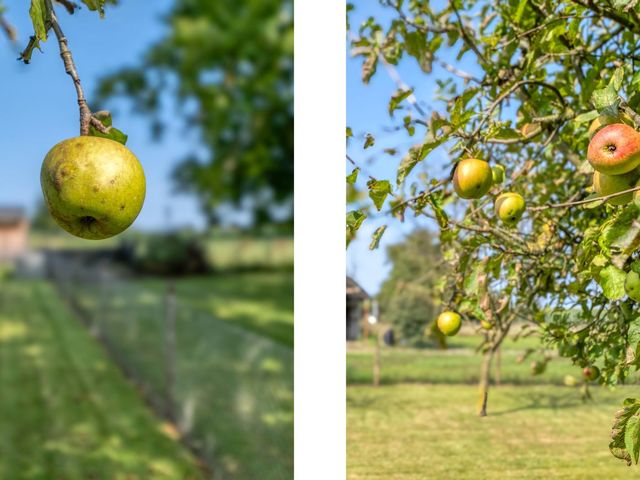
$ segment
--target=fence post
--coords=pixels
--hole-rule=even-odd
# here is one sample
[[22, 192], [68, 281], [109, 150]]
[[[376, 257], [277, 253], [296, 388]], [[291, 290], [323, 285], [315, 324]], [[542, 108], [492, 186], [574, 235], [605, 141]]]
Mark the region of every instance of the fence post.
[[380, 382], [380, 373], [381, 369], [380, 364], [380, 345], [381, 337], [380, 328], [374, 329], [375, 347], [374, 355], [373, 376], [373, 383], [375, 387], [379, 386]]
[[175, 367], [176, 333], [176, 297], [174, 280], [168, 282], [165, 298], [165, 314], [164, 323], [165, 345], [164, 353], [165, 359], [165, 396], [167, 415], [174, 423], [177, 419], [175, 413]]

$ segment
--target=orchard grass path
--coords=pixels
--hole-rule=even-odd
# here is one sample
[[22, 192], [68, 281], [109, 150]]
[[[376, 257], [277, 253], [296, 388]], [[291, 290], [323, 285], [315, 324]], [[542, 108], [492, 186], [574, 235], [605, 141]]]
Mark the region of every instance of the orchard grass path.
[[[222, 479], [247, 480], [279, 480], [293, 477], [293, 278], [291, 272], [275, 272], [229, 273], [177, 278], [174, 282], [177, 300], [175, 370], [175, 394], [177, 423], [189, 436]], [[98, 323], [122, 362], [149, 391], [161, 396], [167, 387], [159, 359], [164, 358], [164, 299], [168, 283], [166, 279], [140, 277], [117, 281], [104, 286], [81, 282], [73, 284], [70, 290], [89, 317]]]
[[611, 391], [599, 387], [591, 389], [594, 401], [583, 403], [577, 389], [563, 386], [543, 385], [493, 387], [489, 394], [489, 416], [482, 418], [475, 415], [478, 387], [469, 385], [405, 385], [349, 386], [347, 390], [347, 471], [349, 480], [497, 479], [618, 479], [635, 478], [638, 467], [630, 467], [610, 454], [608, 445], [613, 416], [625, 397], [637, 395], [637, 387], [623, 387]]
[[169, 436], [170, 430], [154, 417], [134, 388], [108, 358], [102, 349], [63, 304], [50, 284], [40, 281], [2, 280], [0, 296], [0, 478], [13, 480], [70, 479], [154, 480], [159, 479], [184, 480], [202, 478], [194, 458], [174, 439]]

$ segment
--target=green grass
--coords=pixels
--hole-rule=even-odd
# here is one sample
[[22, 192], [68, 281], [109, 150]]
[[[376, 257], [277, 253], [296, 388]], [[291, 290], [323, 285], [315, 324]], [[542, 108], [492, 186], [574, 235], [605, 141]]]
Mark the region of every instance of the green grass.
[[491, 389], [489, 399], [489, 416], [481, 419], [474, 414], [478, 388], [464, 385], [394, 385], [380, 387], [352, 386], [347, 389], [347, 452], [348, 476], [350, 480], [373, 479], [408, 480], [437, 479], [623, 479], [637, 475], [637, 467], [628, 467], [610, 454], [607, 447], [614, 413], [626, 396], [636, 393], [628, 386], [612, 392], [599, 388], [592, 390], [595, 402], [583, 404], [576, 388], [552, 386], [505, 386]]
[[[207, 277], [184, 278], [176, 281], [178, 303], [176, 364], [178, 416], [179, 423], [199, 445], [224, 478], [278, 480], [293, 477], [293, 312], [292, 277], [290, 273], [249, 273]], [[101, 322], [108, 337], [128, 366], [154, 392], [163, 393], [166, 385], [162, 370], [164, 340], [163, 323], [163, 300], [167, 282], [155, 279], [138, 279], [119, 282], [102, 288], [81, 283], [73, 284], [70, 289], [97, 322]]]
[[129, 480], [166, 479], [181, 480], [201, 478], [193, 459], [183, 447], [163, 433], [162, 426], [145, 406], [136, 391], [113, 365], [98, 345], [69, 313], [49, 284], [43, 282], [4, 280], [0, 292], [0, 477], [13, 480], [76, 479], [100, 479]]
[[[478, 335], [459, 335], [451, 339], [448, 349], [424, 348], [382, 347], [381, 352], [381, 384], [403, 383], [427, 383], [470, 384], [478, 382], [482, 355], [476, 349], [483, 339]], [[537, 351], [522, 361], [518, 360], [527, 349], [540, 347], [540, 339], [534, 336], [516, 340], [507, 337], [501, 346], [500, 377], [502, 383], [520, 385], [545, 384], [563, 385], [565, 376], [570, 375], [580, 380], [582, 369], [572, 364], [570, 359], [560, 357], [547, 349], [544, 354], [552, 356], [544, 373], [534, 376], [531, 372], [531, 361], [541, 360], [542, 356]], [[350, 345], [347, 355], [347, 384], [371, 384], [373, 380], [373, 344], [365, 342]], [[638, 374], [633, 374], [627, 383], [639, 379]], [[496, 367], [496, 357], [494, 357], [493, 373]]]
[[[386, 384], [397, 383], [476, 383], [479, 379], [481, 355], [470, 349], [452, 350], [443, 350], [390, 349], [386, 348], [381, 351], [381, 382]], [[531, 361], [537, 356], [532, 356], [520, 363], [516, 360], [522, 352], [515, 350], [503, 350], [501, 354], [501, 382], [509, 384], [563, 384], [565, 375], [581, 376], [581, 369], [565, 358], [555, 358], [550, 361], [544, 374], [533, 376], [530, 367]], [[352, 384], [372, 383], [373, 377], [372, 369], [373, 361], [373, 354], [371, 350], [350, 352], [347, 356], [347, 383]]]

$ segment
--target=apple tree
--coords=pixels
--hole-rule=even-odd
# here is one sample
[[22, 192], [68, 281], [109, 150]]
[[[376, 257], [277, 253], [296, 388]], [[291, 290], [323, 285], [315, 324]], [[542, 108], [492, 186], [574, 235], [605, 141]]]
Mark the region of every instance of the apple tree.
[[[398, 158], [395, 178], [376, 178], [352, 151], [348, 158], [349, 211], [346, 218], [348, 242], [369, 218], [382, 216], [395, 223], [412, 214], [429, 217], [438, 226], [441, 254], [451, 267], [437, 294], [442, 309], [461, 313], [465, 322], [483, 330], [484, 338], [479, 415], [486, 415], [490, 364], [504, 337], [513, 329], [519, 336], [538, 331], [546, 348], [554, 348], [585, 370], [585, 380], [611, 386], [624, 383], [640, 366], [640, 308], [635, 299], [640, 288], [640, 205], [635, 198], [640, 164], [639, 68], [640, 5], [636, 1], [546, 0], [454, 0], [446, 2], [379, 0], [387, 15], [348, 25], [350, 52], [362, 60], [362, 82], [390, 72], [399, 89], [386, 101], [391, 121], [412, 140], [411, 148], [386, 149]], [[640, 399], [627, 399], [615, 419], [611, 452], [628, 463], [637, 462], [640, 449]], [[426, 106], [394, 68], [401, 63], [411, 63], [421, 70], [425, 81], [437, 82], [437, 96]], [[347, 129], [348, 140], [368, 148], [377, 141], [370, 133], [359, 138], [356, 124]], [[451, 167], [442, 174], [433, 164], [434, 151], [445, 152]], [[379, 245], [386, 225], [375, 230], [372, 247]], [[535, 373], [543, 372], [547, 357], [535, 361]]]

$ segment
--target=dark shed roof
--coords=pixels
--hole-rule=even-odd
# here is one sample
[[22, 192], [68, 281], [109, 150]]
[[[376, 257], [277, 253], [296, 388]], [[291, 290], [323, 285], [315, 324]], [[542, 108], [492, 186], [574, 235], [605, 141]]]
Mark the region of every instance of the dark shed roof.
[[20, 207], [0, 207], [0, 225], [12, 225], [20, 222], [26, 219], [26, 213], [24, 208]]
[[346, 292], [347, 296], [354, 299], [364, 300], [370, 298], [366, 291], [354, 280], [348, 276], [346, 278]]

